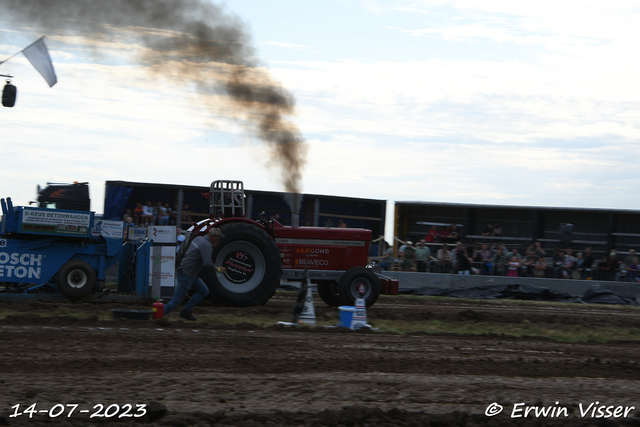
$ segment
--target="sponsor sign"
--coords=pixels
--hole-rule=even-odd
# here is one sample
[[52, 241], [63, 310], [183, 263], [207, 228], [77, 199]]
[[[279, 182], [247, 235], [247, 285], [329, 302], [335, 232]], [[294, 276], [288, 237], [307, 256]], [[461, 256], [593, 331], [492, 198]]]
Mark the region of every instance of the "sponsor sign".
[[169, 243], [175, 245], [176, 243], [176, 226], [149, 226], [148, 229], [147, 237], [155, 243]]
[[143, 240], [147, 237], [147, 229], [143, 227], [129, 227], [129, 232], [128, 239], [132, 241]]
[[152, 289], [152, 297], [156, 296], [160, 297], [160, 288], [165, 287], [174, 287], [175, 277], [175, 259], [176, 255], [175, 246], [153, 246], [150, 251], [149, 268], [149, 285]]
[[13, 279], [39, 279], [41, 275], [41, 271], [43, 259], [43, 254], [17, 253], [0, 252], [0, 278]]
[[242, 251], [237, 251], [229, 254], [223, 262], [223, 266], [226, 267], [226, 271], [225, 275], [227, 279], [233, 283], [244, 283], [250, 280], [254, 274], [255, 270], [255, 262], [249, 253]]
[[89, 236], [92, 217], [92, 213], [87, 213], [41, 209], [23, 209], [22, 212], [20, 231], [28, 233], [63, 235]]
[[92, 236], [102, 236], [106, 238], [114, 238], [123, 239], [124, 223], [123, 221], [96, 220], [94, 226], [91, 231]]

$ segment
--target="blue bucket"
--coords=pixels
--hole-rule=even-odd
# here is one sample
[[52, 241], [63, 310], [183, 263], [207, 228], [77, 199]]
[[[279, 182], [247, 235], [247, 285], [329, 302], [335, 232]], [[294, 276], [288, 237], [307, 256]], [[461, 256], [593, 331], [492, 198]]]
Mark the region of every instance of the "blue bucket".
[[351, 306], [340, 306], [339, 309], [340, 310], [339, 325], [337, 326], [341, 327], [352, 328], [352, 321], [355, 310], [355, 307]]

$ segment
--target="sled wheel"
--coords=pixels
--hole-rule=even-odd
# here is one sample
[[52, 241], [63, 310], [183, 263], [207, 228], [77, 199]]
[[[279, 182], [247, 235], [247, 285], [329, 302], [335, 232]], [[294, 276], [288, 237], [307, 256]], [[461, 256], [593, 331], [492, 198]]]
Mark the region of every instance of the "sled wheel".
[[57, 277], [57, 283], [60, 290], [67, 295], [71, 297], [79, 297], [84, 295], [93, 290], [96, 283], [96, 273], [89, 263], [81, 260], [71, 260], [63, 265], [58, 272]]
[[332, 307], [337, 307], [343, 305], [342, 300], [339, 295], [339, 284], [334, 281], [322, 281], [317, 284], [318, 293], [323, 302]]
[[280, 254], [278, 247], [273, 240], [266, 232], [256, 225], [238, 222], [221, 225], [220, 230], [225, 236], [218, 245], [213, 248], [212, 261], [216, 266], [228, 268], [224, 274], [219, 274], [206, 270], [201, 273], [201, 277], [210, 290], [210, 295], [214, 302], [232, 306], [246, 306], [263, 305], [272, 297], [280, 283], [282, 272]]
[[371, 269], [360, 267], [353, 267], [345, 272], [341, 278], [339, 283], [340, 295], [343, 304], [349, 306], [354, 306], [356, 298], [360, 297], [362, 290], [362, 298], [364, 298], [367, 307], [371, 307], [377, 300], [380, 294], [380, 282], [378, 278]]

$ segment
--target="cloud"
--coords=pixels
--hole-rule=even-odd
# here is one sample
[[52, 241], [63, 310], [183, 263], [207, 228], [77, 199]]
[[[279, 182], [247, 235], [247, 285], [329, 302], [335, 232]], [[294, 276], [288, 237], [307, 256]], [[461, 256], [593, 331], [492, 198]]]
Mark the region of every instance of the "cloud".
[[[564, 2], [544, 1], [532, 3], [496, 0], [478, 1], [459, 0], [446, 2], [426, 0], [408, 3], [413, 6], [420, 5], [419, 10], [426, 12], [436, 11], [439, 19], [431, 21], [431, 25], [420, 28], [399, 28], [399, 30], [417, 37], [421, 36], [440, 37], [445, 40], [460, 42], [479, 42], [484, 39], [499, 43], [508, 43], [540, 45], [552, 52], [575, 56], [589, 56], [589, 48], [608, 47], [633, 44], [638, 49], [636, 40], [640, 34], [637, 22], [640, 17], [640, 9], [636, 2], [622, 1], [606, 4], [596, 1]], [[416, 13], [416, 7], [398, 7], [398, 11]]]
[[311, 48], [308, 46], [294, 44], [281, 42], [273, 41], [267, 41], [263, 44], [274, 46], [281, 47], [289, 49], [298, 50], [307, 50]]

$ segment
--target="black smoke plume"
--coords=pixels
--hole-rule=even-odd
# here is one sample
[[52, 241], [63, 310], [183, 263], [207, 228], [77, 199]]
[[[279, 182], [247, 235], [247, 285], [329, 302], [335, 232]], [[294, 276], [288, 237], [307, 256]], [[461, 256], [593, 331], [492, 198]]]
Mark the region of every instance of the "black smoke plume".
[[[212, 105], [212, 95], [225, 93], [230, 114], [244, 125], [249, 132], [267, 143], [271, 151], [273, 162], [278, 168], [286, 191], [296, 193], [300, 191], [300, 183], [306, 160], [306, 145], [298, 129], [287, 117], [294, 113], [295, 102], [291, 94], [273, 81], [268, 72], [256, 62], [249, 37], [241, 21], [205, 0], [0, 0], [0, 12], [15, 25], [39, 26], [52, 36], [79, 35], [91, 40], [114, 42], [134, 39], [144, 46], [136, 60], [155, 76], [180, 81], [193, 86], [214, 112], [220, 107]], [[221, 97], [215, 97], [217, 103]]]

